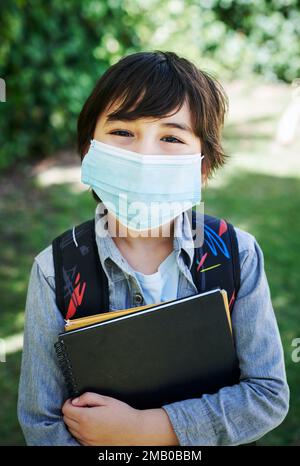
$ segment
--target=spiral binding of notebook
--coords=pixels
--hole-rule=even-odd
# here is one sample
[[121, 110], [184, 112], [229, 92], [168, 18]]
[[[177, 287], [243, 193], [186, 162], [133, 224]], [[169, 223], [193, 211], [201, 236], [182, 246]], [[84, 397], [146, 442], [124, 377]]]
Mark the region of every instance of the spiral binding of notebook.
[[54, 345], [59, 365], [62, 371], [70, 397], [74, 397], [79, 395], [79, 392], [76, 381], [74, 377], [73, 370], [68, 354], [67, 349], [63, 341], [62, 340], [55, 343]]

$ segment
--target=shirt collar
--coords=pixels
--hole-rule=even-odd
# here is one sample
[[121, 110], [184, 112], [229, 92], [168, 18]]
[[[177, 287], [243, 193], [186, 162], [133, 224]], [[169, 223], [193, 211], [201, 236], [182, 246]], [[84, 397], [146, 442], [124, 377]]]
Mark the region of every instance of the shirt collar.
[[[132, 269], [122, 255], [107, 229], [106, 210], [104, 204], [100, 202], [96, 207], [95, 212], [95, 236], [99, 255], [102, 266], [106, 271], [111, 280], [116, 281], [124, 279], [124, 272], [132, 276]], [[184, 259], [190, 269], [191, 267], [194, 255], [194, 242], [192, 236], [191, 226], [187, 210], [177, 216], [174, 221], [174, 238], [173, 240], [174, 250], [179, 251], [179, 256], [184, 250]], [[119, 266], [117, 267], [112, 267], [112, 262]]]

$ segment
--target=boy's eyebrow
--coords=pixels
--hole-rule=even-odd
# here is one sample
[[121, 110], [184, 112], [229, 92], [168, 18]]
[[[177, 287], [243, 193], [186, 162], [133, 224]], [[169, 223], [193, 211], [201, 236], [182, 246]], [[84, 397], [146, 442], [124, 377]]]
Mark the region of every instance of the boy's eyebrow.
[[[166, 123], [161, 123], [160, 127], [161, 126], [179, 129], [180, 130], [192, 133], [194, 133], [194, 132], [188, 125], [184, 123], [170, 122], [164, 122]], [[111, 122], [116, 121], [129, 122], [133, 120], [130, 120], [122, 119], [115, 117], [109, 117], [105, 120], [107, 121], [103, 124], [106, 125], [110, 123]]]
[[189, 126], [184, 123], [169, 122], [166, 122], [161, 124], [161, 126], [163, 126], [180, 129], [181, 130], [193, 133], [193, 131]]

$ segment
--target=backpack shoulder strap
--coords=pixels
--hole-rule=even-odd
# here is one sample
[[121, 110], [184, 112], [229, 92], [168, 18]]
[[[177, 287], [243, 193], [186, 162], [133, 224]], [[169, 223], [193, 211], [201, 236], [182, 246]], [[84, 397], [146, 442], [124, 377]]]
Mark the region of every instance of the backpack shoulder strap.
[[52, 243], [55, 275], [56, 297], [56, 303], [64, 319], [77, 318], [108, 311], [109, 309], [109, 294], [107, 277], [102, 267], [97, 248], [95, 237], [95, 220], [91, 219], [66, 231], [54, 239]]
[[[109, 311], [109, 296], [108, 281], [99, 257], [95, 236], [95, 220], [91, 219], [66, 231], [52, 241], [55, 276], [56, 296], [56, 303], [64, 319], [77, 318]], [[224, 288], [227, 292], [231, 312], [240, 286], [240, 267], [237, 238], [233, 225], [225, 220], [205, 214], [204, 219], [204, 242], [199, 248], [195, 248], [194, 260], [191, 269], [192, 276], [199, 292], [203, 292], [218, 287]], [[193, 230], [199, 226], [194, 210], [192, 211]]]
[[[235, 230], [233, 225], [225, 220], [205, 214], [204, 217], [204, 233], [203, 242], [200, 247], [195, 248], [194, 260], [191, 269], [192, 276], [199, 292], [203, 292], [218, 287], [225, 289], [227, 292], [230, 312], [232, 312], [234, 303], [240, 286], [240, 263], [239, 258], [238, 243]], [[195, 211], [192, 211], [193, 230], [200, 225], [197, 217]]]

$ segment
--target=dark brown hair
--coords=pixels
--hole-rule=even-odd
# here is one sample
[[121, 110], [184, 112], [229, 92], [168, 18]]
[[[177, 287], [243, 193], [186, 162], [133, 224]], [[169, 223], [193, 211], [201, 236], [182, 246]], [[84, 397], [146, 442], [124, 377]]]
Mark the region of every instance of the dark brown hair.
[[[228, 99], [222, 86], [212, 75], [199, 69], [191, 62], [173, 52], [155, 50], [148, 52], [137, 52], [121, 58], [117, 63], [109, 67], [97, 82], [92, 92], [86, 101], [79, 115], [77, 127], [77, 139], [78, 151], [82, 159], [88, 150], [90, 141], [93, 137], [98, 118], [111, 104], [120, 99], [121, 105], [110, 116], [131, 120], [148, 117], [161, 118], [168, 116], [177, 112], [187, 99], [191, 113], [192, 124], [195, 135], [199, 137], [201, 142], [201, 151], [204, 155], [203, 164], [206, 180], [210, 177], [216, 169], [223, 165], [227, 157], [223, 150], [221, 143], [221, 132], [228, 107]], [[99, 197], [92, 191], [94, 199], [99, 202]]]

